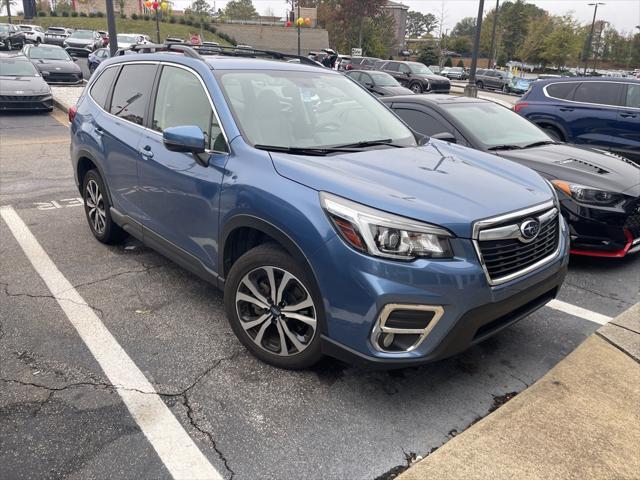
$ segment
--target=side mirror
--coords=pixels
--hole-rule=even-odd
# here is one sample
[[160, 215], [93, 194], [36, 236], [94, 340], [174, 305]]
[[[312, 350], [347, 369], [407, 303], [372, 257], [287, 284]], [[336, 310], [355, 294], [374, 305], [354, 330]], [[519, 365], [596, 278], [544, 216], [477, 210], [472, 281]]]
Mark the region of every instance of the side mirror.
[[448, 132], [442, 132], [432, 135], [431, 134], [431, 138], [439, 139], [440, 140], [451, 143], [457, 143], [457, 139], [456, 138], [452, 133]]
[[200, 128], [196, 126], [178, 126], [166, 128], [163, 132], [163, 142], [165, 147], [169, 150], [175, 152], [192, 153], [196, 159], [197, 162], [203, 166], [208, 166], [208, 157], [206, 160], [203, 155], [206, 149], [206, 142], [204, 134]]
[[411, 72], [410, 71], [406, 71], [403, 73], [407, 76], [410, 76], [411, 74]]
[[78, 61], [78, 57], [72, 56], [71, 57], [74, 62], [77, 62]]
[[374, 84], [370, 82], [366, 82], [365, 85], [366, 88], [370, 90], [374, 88]]

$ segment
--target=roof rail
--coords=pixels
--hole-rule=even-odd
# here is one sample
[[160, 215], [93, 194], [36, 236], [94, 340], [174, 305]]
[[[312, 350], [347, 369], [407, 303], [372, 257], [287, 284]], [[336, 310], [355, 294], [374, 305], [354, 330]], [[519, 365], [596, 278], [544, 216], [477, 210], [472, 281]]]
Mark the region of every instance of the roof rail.
[[124, 55], [128, 52], [145, 53], [152, 53], [172, 51], [183, 53], [186, 56], [205, 61], [204, 55], [219, 55], [258, 58], [271, 58], [279, 60], [297, 60], [302, 64], [324, 68], [322, 65], [306, 57], [274, 51], [232, 46], [208, 45], [199, 45], [188, 43], [182, 43], [169, 42], [162, 44], [146, 44], [134, 45], [130, 48], [118, 50], [117, 55]]

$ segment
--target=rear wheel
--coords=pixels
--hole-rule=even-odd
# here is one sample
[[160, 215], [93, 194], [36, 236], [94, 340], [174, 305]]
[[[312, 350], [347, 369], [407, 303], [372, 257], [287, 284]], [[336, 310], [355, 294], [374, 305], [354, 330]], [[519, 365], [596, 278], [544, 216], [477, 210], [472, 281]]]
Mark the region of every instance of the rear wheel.
[[237, 337], [252, 354], [264, 362], [283, 368], [298, 369], [309, 367], [322, 358], [320, 346], [320, 325], [323, 318], [321, 299], [314, 295], [309, 273], [291, 256], [275, 244], [265, 244], [251, 249], [236, 261], [230, 270], [225, 286], [225, 309], [232, 328]]
[[560, 130], [555, 127], [548, 125], [542, 125], [541, 128], [553, 139], [560, 142], [564, 142], [565, 140], [564, 136], [560, 131]]
[[484, 87], [484, 85], [482, 81], [478, 81], [477, 80], [476, 85], [478, 89], [483, 89]]
[[113, 222], [110, 211], [111, 206], [106, 191], [105, 185], [98, 171], [94, 169], [86, 173], [83, 182], [83, 197], [85, 205], [85, 214], [91, 230], [96, 239], [103, 243], [110, 244], [117, 243], [123, 240], [126, 236], [126, 232]]

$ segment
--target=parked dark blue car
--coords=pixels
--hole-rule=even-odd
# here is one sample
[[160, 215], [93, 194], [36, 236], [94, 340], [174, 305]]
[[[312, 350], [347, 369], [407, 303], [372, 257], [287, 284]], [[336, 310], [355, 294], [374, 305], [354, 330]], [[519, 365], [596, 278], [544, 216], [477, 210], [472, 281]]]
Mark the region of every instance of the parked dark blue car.
[[258, 358], [283, 368], [306, 368], [328, 354], [348, 360], [396, 366], [418, 364], [452, 355], [517, 321], [554, 298], [565, 276], [568, 257], [568, 232], [552, 187], [532, 170], [500, 158], [437, 140], [424, 142], [370, 93], [339, 73], [319, 67], [265, 59], [217, 56], [206, 59], [188, 47], [171, 45], [168, 52], [120, 56], [102, 62], [71, 114], [71, 159], [91, 231], [100, 242], [114, 243], [127, 232], [223, 290], [228, 319], [239, 340]]
[[535, 81], [529, 90], [513, 108], [516, 112], [548, 131], [554, 138], [571, 143], [588, 145], [610, 151], [640, 163], [640, 80], [621, 78], [558, 78]]

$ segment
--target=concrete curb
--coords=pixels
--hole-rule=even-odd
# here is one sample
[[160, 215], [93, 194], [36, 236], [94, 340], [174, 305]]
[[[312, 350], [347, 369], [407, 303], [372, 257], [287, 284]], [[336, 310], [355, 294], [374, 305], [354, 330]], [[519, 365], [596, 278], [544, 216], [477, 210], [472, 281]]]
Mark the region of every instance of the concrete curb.
[[400, 475], [398, 480], [456, 480], [462, 478], [474, 480], [524, 478], [537, 480], [598, 478], [637, 479], [640, 463], [637, 447], [640, 441], [640, 364], [637, 356], [640, 352], [640, 303], [635, 305], [593, 334], [539, 380], [492, 413], [457, 436]]
[[68, 113], [69, 107], [64, 104], [54, 96], [53, 99], [53, 106], [61, 110], [66, 113]]

